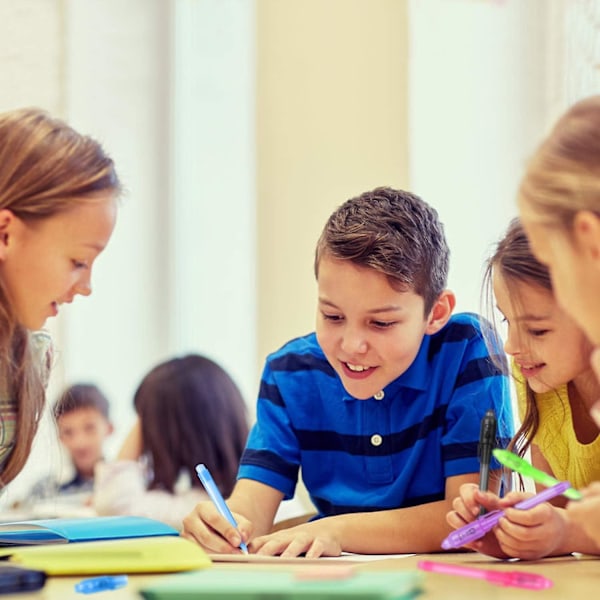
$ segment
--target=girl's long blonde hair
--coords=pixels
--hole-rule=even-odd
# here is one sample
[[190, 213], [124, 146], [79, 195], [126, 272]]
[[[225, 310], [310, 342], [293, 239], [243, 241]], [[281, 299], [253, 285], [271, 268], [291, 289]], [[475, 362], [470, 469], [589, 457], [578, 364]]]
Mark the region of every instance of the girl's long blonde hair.
[[519, 189], [519, 203], [531, 209], [541, 223], [570, 230], [574, 216], [578, 211], [585, 210], [600, 214], [600, 94], [577, 102], [561, 117], [547, 138], [540, 146], [529, 163]]

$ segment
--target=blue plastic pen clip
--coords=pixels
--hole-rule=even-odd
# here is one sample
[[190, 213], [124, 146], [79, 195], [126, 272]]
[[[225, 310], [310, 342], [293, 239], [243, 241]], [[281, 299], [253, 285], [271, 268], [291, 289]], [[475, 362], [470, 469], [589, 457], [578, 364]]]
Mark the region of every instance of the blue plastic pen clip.
[[[237, 529], [238, 525], [234, 518], [209, 471], [204, 464], [198, 464], [195, 468], [198, 476], [211, 500], [221, 515], [227, 519], [231, 525], [232, 525]], [[248, 547], [242, 540], [239, 546], [244, 554], [248, 554]]]
[[76, 592], [86, 594], [94, 593], [103, 591], [114, 590], [125, 586], [128, 582], [128, 575], [106, 575], [85, 579], [77, 583], [74, 587]]

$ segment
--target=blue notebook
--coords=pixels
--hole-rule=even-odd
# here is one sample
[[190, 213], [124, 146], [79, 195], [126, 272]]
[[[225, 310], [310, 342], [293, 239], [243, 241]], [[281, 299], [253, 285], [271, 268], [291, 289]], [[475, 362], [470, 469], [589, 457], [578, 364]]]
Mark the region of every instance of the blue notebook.
[[68, 543], [128, 538], [163, 536], [179, 536], [179, 531], [161, 522], [148, 518], [133, 516], [112, 516], [106, 517], [74, 518], [70, 519], [63, 518], [40, 520], [31, 520], [0, 524], [0, 546], [28, 545], [37, 544]]

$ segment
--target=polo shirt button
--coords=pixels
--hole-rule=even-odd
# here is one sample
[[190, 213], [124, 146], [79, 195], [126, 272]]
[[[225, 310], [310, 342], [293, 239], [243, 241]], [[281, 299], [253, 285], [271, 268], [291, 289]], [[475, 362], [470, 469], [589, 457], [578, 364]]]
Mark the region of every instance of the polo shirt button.
[[377, 400], [381, 400], [384, 398], [385, 394], [383, 390], [382, 390], [374, 394], [374, 399]]
[[382, 436], [378, 434], [373, 434], [375, 435], [372, 435], [370, 440], [372, 445], [376, 447], [380, 446], [382, 444], [383, 440]]

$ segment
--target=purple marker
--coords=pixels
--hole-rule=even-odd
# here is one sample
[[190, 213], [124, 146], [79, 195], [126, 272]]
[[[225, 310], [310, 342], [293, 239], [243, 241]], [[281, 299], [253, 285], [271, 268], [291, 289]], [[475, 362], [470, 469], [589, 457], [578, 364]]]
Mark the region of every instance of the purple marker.
[[[481, 538], [494, 527], [505, 514], [504, 510], [495, 510], [480, 517], [474, 521], [450, 533], [448, 537], [444, 539], [441, 545], [442, 549], [446, 550], [460, 547], [466, 544]], [[532, 508], [563, 493], [567, 489], [571, 487], [569, 481], [564, 481], [546, 489], [532, 497], [515, 504], [513, 508], [524, 510]]]

